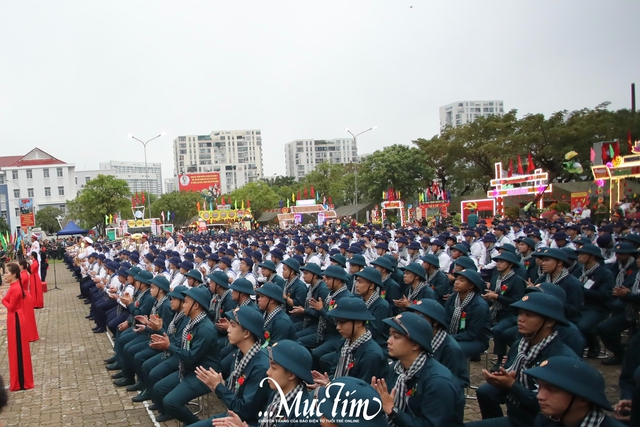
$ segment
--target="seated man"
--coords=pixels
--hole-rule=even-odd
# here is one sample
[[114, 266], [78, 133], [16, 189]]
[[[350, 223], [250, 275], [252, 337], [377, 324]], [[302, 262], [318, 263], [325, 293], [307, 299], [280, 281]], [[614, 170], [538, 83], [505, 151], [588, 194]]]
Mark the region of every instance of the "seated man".
[[386, 358], [386, 343], [388, 339], [388, 328], [383, 325], [383, 319], [389, 317], [389, 305], [385, 299], [381, 297], [382, 277], [379, 271], [372, 267], [366, 267], [355, 275], [354, 295], [361, 297], [365, 302], [367, 308], [373, 317], [365, 326], [371, 332], [373, 340], [379, 344]]
[[449, 334], [457, 341], [465, 357], [479, 360], [479, 355], [488, 348], [491, 334], [490, 327], [490, 312], [488, 304], [480, 297], [484, 292], [485, 282], [477, 271], [466, 269], [455, 273], [454, 292], [447, 300], [445, 307], [447, 318]]
[[381, 298], [385, 299], [388, 303], [390, 312], [389, 315], [394, 316], [400, 312], [397, 306], [392, 302], [395, 300], [399, 300], [401, 297], [401, 292], [399, 286], [392, 277], [392, 275], [394, 268], [390, 260], [386, 257], [379, 257], [371, 263], [381, 274], [382, 280], [382, 289], [380, 293]]
[[[531, 426], [531, 422], [540, 410], [536, 397], [536, 385], [533, 380], [524, 374], [525, 370], [537, 365], [549, 357], [558, 355], [578, 358], [573, 351], [563, 344], [554, 328], [556, 324], [568, 325], [562, 304], [556, 297], [540, 292], [531, 292], [511, 306], [519, 310], [518, 321], [518, 330], [524, 336], [511, 347], [505, 367], [500, 366], [499, 370], [491, 372], [483, 370], [487, 383], [479, 387], [476, 393], [483, 420], [467, 424], [468, 427], [498, 426], [513, 427], [524, 427]], [[507, 417], [503, 417], [503, 413], [500, 405], [507, 403]]]
[[524, 374], [536, 380], [539, 387], [536, 397], [540, 407], [540, 412], [535, 419], [534, 427], [565, 427], [582, 426], [605, 427], [620, 427], [624, 425], [604, 414], [604, 410], [609, 411], [613, 410], [605, 395], [605, 383], [601, 373], [583, 361], [571, 357], [555, 356], [541, 362], [539, 366], [525, 370]]
[[431, 343], [433, 354], [433, 358], [449, 369], [454, 376], [460, 381], [462, 388], [468, 387], [470, 383], [468, 366], [466, 358], [459, 345], [447, 332], [448, 323], [447, 322], [445, 308], [439, 303], [430, 299], [422, 299], [413, 304], [408, 307], [408, 311], [414, 312], [424, 317], [431, 326], [433, 331], [433, 336]]
[[407, 307], [414, 301], [425, 298], [436, 299], [435, 292], [431, 289], [426, 280], [426, 273], [421, 264], [415, 263], [409, 263], [407, 266], [399, 268], [404, 274], [403, 278], [405, 287], [401, 299], [393, 301], [393, 302], [401, 312], [406, 310]]
[[[201, 382], [195, 375], [195, 367], [211, 368], [215, 370], [220, 370], [218, 335], [212, 322], [207, 316], [207, 308], [210, 302], [210, 294], [208, 290], [203, 288], [192, 288], [185, 292], [185, 300], [183, 304], [183, 311], [189, 320], [182, 332], [182, 338], [180, 346], [172, 342], [167, 334], [159, 335], [152, 335], [152, 342], [156, 344], [156, 348], [179, 358], [179, 364], [178, 371], [169, 375], [155, 384], [153, 393], [158, 399], [157, 403], [162, 402], [159, 409], [162, 415], [156, 417], [156, 421], [163, 422], [175, 418], [184, 423], [188, 424], [198, 421], [197, 417], [192, 413], [186, 405], [190, 401], [209, 392], [208, 387]], [[254, 308], [246, 308], [256, 312]]]
[[428, 322], [417, 313], [406, 312], [384, 321], [391, 329], [388, 344], [389, 356], [397, 360], [384, 379], [373, 377], [372, 385], [380, 395], [384, 411], [391, 425], [402, 426], [417, 426], [421, 425], [458, 427], [463, 425], [463, 416], [465, 397], [458, 381], [448, 369], [433, 359], [431, 345], [432, 331]]
[[356, 377], [370, 383], [373, 376], [386, 376], [387, 359], [379, 345], [373, 340], [371, 332], [367, 330], [366, 323], [375, 319], [369, 311], [364, 301], [359, 298], [343, 298], [335, 305], [334, 309], [329, 312], [329, 316], [335, 319], [337, 330], [342, 337], [337, 350], [322, 357], [320, 363], [321, 372], [313, 371], [314, 380], [318, 385], [325, 386], [329, 383], [330, 377], [334, 379], [346, 376]]
[[[269, 368], [269, 359], [266, 352], [262, 351], [263, 321], [262, 316], [254, 307], [239, 307], [225, 314], [229, 321], [228, 338], [231, 345], [237, 346], [239, 350], [236, 355], [231, 374], [225, 381], [219, 370], [204, 366], [198, 366], [195, 373], [203, 386], [214, 392], [227, 408], [235, 413], [244, 421], [251, 425], [255, 425], [259, 417], [258, 413], [263, 411], [266, 406], [269, 396], [269, 389], [260, 386]], [[218, 414], [211, 418], [196, 423], [195, 427], [211, 426], [214, 418], [222, 418], [227, 414]], [[192, 414], [193, 422], [197, 421], [197, 417]]]

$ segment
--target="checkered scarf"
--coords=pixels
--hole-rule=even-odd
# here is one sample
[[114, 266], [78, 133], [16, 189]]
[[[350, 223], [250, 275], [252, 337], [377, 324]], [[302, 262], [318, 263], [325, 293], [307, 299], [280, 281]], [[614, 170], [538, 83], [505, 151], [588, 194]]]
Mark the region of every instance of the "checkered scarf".
[[285, 285], [283, 292], [284, 295], [286, 295], [290, 293], [289, 291], [293, 284], [298, 278], [299, 276], [298, 274], [294, 274], [293, 278], [290, 279]]
[[421, 281], [415, 289], [410, 291], [407, 297], [409, 301], [413, 301], [418, 295], [421, 290], [426, 286], [427, 286], [427, 282], [425, 281]]
[[[174, 335], [176, 330], [176, 326], [185, 315], [183, 311], [181, 309], [179, 312], [175, 314], [172, 320], [167, 328], [167, 335], [171, 337], [172, 336]], [[162, 358], [165, 359], [169, 357], [171, 352], [167, 351], [163, 351], [163, 355]]]
[[246, 306], [247, 306], [252, 302], [251, 298], [248, 298], [240, 304], [239, 307]]
[[[496, 279], [496, 284], [494, 290], [499, 296], [501, 292], [502, 283], [505, 282], [509, 279], [515, 274], [514, 270], [510, 270], [504, 277], [498, 275]], [[503, 308], [501, 303], [496, 299], [493, 303], [491, 307], [491, 318], [492, 324], [495, 324], [497, 320], [497, 315], [499, 310]]]
[[598, 407], [592, 409], [582, 421], [579, 427], [599, 427], [604, 420], [605, 415], [602, 409]]
[[559, 333], [555, 332], [545, 338], [538, 344], [531, 346], [530, 340], [523, 338], [520, 341], [516, 358], [512, 365], [506, 370], [509, 372], [515, 372], [517, 380], [524, 386], [531, 390], [535, 389], [533, 382], [524, 372], [525, 370], [530, 368], [543, 349], [555, 339]]
[[[427, 361], [429, 356], [426, 352], [421, 352], [411, 365], [407, 371], [399, 361], [397, 361], [394, 366], [394, 371], [399, 375], [394, 386], [396, 390], [394, 401], [394, 406], [403, 411], [407, 406], [409, 397], [407, 396], [408, 390], [407, 382], [413, 378], [415, 374], [419, 372]], [[392, 420], [388, 420], [390, 425], [395, 425]]]
[[[181, 348], [186, 350], [189, 342], [188, 337], [195, 326], [207, 317], [206, 311], [201, 311], [195, 318], [190, 320], [183, 330], [182, 336]], [[184, 379], [185, 371], [185, 366], [184, 361], [182, 358], [179, 363], [179, 379], [181, 383]]]
[[221, 316], [220, 310], [222, 306], [222, 303], [224, 300], [232, 291], [228, 289], [220, 296], [217, 294], [215, 294], [210, 303], [210, 308], [209, 306], [210, 311], [214, 316], [214, 323], [218, 322]]
[[617, 264], [619, 271], [616, 277], [615, 282], [615, 287], [621, 287], [623, 284], [627, 270], [635, 260], [635, 258], [631, 257], [630, 256], [628, 260], [627, 261], [623, 267], [622, 262], [618, 262]]
[[557, 284], [562, 280], [569, 275], [569, 270], [568, 272], [567, 268], [562, 268], [561, 272], [555, 280], [552, 280], [551, 274], [547, 274], [545, 278], [545, 282], [554, 283], [552, 284]]
[[376, 285], [376, 289], [375, 290], [369, 298], [365, 301], [367, 309], [368, 308], [370, 308], [376, 300], [378, 300], [380, 296], [380, 290]]
[[438, 269], [434, 269], [436, 270], [430, 275], [427, 275], [427, 279], [426, 281], [428, 285], [432, 285], [431, 284], [433, 280], [437, 274], [439, 270]]
[[353, 352], [361, 345], [372, 338], [371, 332], [368, 329], [364, 334], [357, 338], [352, 344], [350, 340], [346, 340], [340, 351], [340, 357], [338, 363], [336, 367], [335, 373], [333, 378], [334, 380], [343, 376], [348, 376], [349, 372], [351, 368], [350, 365], [354, 361]]
[[[324, 331], [326, 328], [327, 320], [324, 316], [320, 316], [318, 327], [317, 331], [318, 341], [321, 341], [324, 337]], [[328, 309], [331, 301], [339, 294], [347, 290], [347, 286], [343, 284], [343, 286], [339, 289], [333, 293], [331, 293], [325, 298], [324, 305]]]
[[[260, 423], [260, 427], [275, 427], [278, 420], [284, 420], [285, 415], [280, 413], [282, 408], [280, 393], [275, 393], [272, 401], [267, 408], [267, 410], [263, 413], [263, 417]], [[293, 402], [296, 397], [305, 390], [305, 386], [303, 382], [300, 382], [296, 387], [285, 395], [285, 399], [287, 403], [287, 406], [291, 407]]]
[[[305, 301], [305, 309], [309, 308], [310, 306], [310, 301], [313, 296], [313, 292], [317, 289], [321, 282], [322, 281], [318, 280], [315, 285], [310, 285], [308, 291]], [[311, 322], [311, 316], [305, 315], [303, 319], [303, 328], [304, 328], [308, 327], [310, 322]]]
[[226, 383], [229, 390], [237, 394], [239, 387], [236, 386], [236, 383], [243, 374], [245, 369], [254, 356], [260, 352], [261, 348], [261, 342], [257, 340], [247, 352], [243, 356], [241, 350], [237, 352], [235, 357], [234, 368], [233, 372], [230, 375]]
[[264, 312], [263, 319], [264, 319], [263, 328], [266, 332], [267, 327], [277, 314], [283, 310], [283, 304], [279, 305], [273, 310], [269, 313]]
[[168, 297], [169, 296], [165, 295], [160, 299], [155, 301], [153, 306], [151, 312], [152, 315], [156, 315], [159, 309], [162, 305], [168, 298]]
[[435, 355], [435, 353], [444, 341], [448, 335], [446, 331], [442, 329], [441, 329], [432, 337], [431, 344], [432, 347], [432, 351]]
[[449, 329], [449, 334], [454, 335], [458, 333], [459, 325], [462, 312], [471, 301], [475, 295], [475, 292], [470, 292], [461, 303], [460, 298], [460, 294], [456, 292], [455, 307], [450, 324]]
[[586, 271], [584, 267], [583, 266], [581, 275], [579, 279], [582, 284], [586, 283], [588, 279], [588, 276], [594, 272], [600, 265], [600, 264], [596, 262], [593, 267], [592, 267], [587, 270]]

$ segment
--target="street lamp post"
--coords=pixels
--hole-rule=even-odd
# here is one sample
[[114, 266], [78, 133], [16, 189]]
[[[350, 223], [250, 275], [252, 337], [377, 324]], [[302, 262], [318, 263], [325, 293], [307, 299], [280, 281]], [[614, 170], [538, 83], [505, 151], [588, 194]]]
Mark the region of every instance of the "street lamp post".
[[[354, 175], [355, 187], [355, 202], [356, 208], [355, 217], [356, 223], [358, 220], [358, 212], [359, 210], [357, 206], [358, 202], [358, 166], [360, 160], [356, 159]], [[344, 130], [349, 133], [353, 138], [353, 143], [354, 147], [357, 147], [357, 137], [367, 132], [377, 128], [377, 126], [375, 126], [356, 134], [352, 132], [347, 128]]]
[[156, 139], [165, 135], [165, 131], [146, 141], [143, 141], [131, 134], [128, 134], [128, 137], [137, 141], [143, 144], [144, 152], [145, 166], [146, 184], [148, 204], [149, 218], [151, 219], [152, 215], [151, 214], [151, 205], [150, 198], [151, 200], [149, 189], [149, 178], [147, 160], [146, 147], [148, 143]]

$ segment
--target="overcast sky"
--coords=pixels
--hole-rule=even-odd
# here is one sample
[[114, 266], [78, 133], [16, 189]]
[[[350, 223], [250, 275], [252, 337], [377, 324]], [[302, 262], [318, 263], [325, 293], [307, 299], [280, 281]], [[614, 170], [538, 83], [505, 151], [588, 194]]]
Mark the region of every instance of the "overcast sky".
[[327, 139], [347, 136], [345, 126], [356, 131], [379, 126], [358, 140], [361, 155], [397, 143], [410, 144], [413, 139], [433, 136], [439, 129], [438, 107], [457, 100], [504, 99], [505, 110], [516, 108], [522, 114], [592, 107], [609, 100], [613, 109], [630, 107], [630, 82], [640, 83], [640, 1], [562, 0], [558, 1], [293, 0], [121, 1], [7, 1], [0, 2], [0, 155], [24, 154], [36, 146], [82, 170], [98, 168], [99, 160], [143, 160], [142, 144], [125, 138], [129, 132], [144, 140], [164, 131], [168, 135], [149, 144], [148, 162], [163, 162], [163, 179], [173, 175], [172, 141], [177, 135], [209, 133], [213, 130], [262, 129], [265, 176], [285, 173], [284, 143], [301, 138]]

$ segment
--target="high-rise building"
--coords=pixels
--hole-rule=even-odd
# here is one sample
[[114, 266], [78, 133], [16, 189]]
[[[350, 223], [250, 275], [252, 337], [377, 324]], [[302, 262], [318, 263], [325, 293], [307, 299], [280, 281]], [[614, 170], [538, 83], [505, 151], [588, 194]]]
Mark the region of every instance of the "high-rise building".
[[504, 115], [504, 110], [503, 101], [499, 100], [485, 100], [481, 101], [461, 101], [448, 104], [439, 108], [440, 125], [442, 129], [446, 126], [458, 126], [472, 122], [479, 117], [487, 117], [491, 115]]
[[76, 194], [75, 175], [75, 166], [64, 162], [37, 148], [35, 148], [25, 155], [0, 157], [0, 215], [5, 219], [12, 230], [20, 225], [20, 201], [26, 199], [32, 199], [34, 212], [48, 206], [52, 206], [66, 211], [66, 201], [75, 198]]
[[146, 168], [144, 162], [128, 162], [111, 160], [107, 162], [101, 162], [99, 166], [101, 170], [109, 170], [114, 172], [115, 177], [126, 181], [132, 193], [143, 192], [149, 191], [149, 193], [161, 196], [163, 185], [161, 167], [161, 163], [147, 163]]
[[176, 191], [177, 191], [176, 178], [166, 178], [164, 181], [165, 189], [165, 193], [170, 193]]
[[173, 142], [174, 162], [174, 176], [189, 173], [218, 172], [220, 176], [220, 185], [222, 193], [228, 193], [250, 182], [257, 181], [263, 177], [263, 160], [261, 131], [257, 128], [247, 130], [228, 130], [214, 131], [206, 135], [186, 135], [176, 137]]
[[314, 170], [317, 165], [327, 161], [331, 163], [347, 164], [358, 161], [358, 151], [353, 138], [335, 138], [337, 139], [325, 140], [303, 139], [291, 141], [285, 145], [285, 152], [286, 172], [287, 176], [292, 176], [299, 179]]

